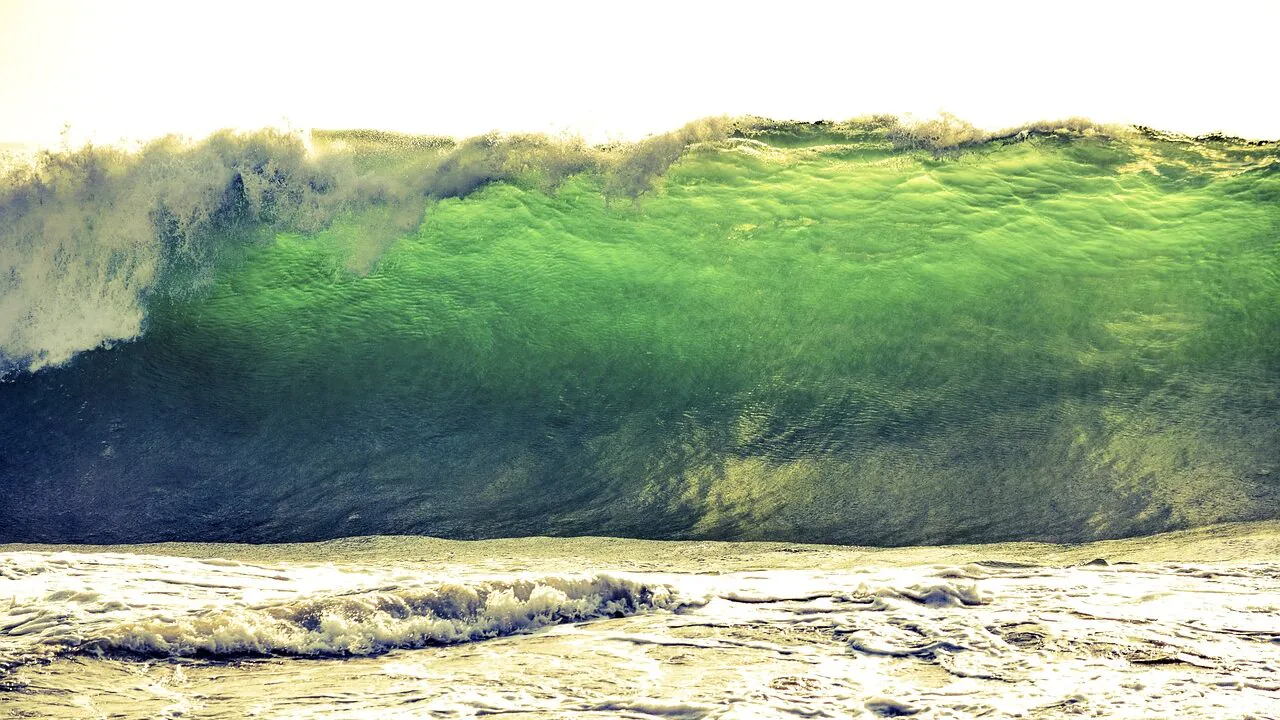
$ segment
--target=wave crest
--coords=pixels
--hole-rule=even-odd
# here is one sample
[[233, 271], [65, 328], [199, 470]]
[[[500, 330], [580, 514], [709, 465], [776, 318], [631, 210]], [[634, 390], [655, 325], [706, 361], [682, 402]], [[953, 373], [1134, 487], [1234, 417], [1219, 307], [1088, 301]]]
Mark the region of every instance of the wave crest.
[[670, 587], [607, 574], [444, 582], [421, 587], [388, 587], [375, 590], [319, 595], [293, 601], [250, 605], [240, 602], [209, 605], [185, 612], [171, 613], [163, 607], [136, 607], [89, 592], [54, 593], [34, 605], [12, 610], [0, 626], [6, 635], [28, 647], [43, 646], [56, 652], [103, 654], [131, 654], [166, 657], [299, 656], [364, 656], [398, 649], [462, 643], [533, 631], [548, 626], [676, 608], [687, 603]]
[[214, 610], [178, 619], [154, 617], [102, 629], [80, 645], [78, 650], [92, 652], [123, 652], [168, 656], [290, 655], [295, 656], [370, 655], [397, 649], [461, 643], [526, 632], [551, 625], [632, 614], [673, 607], [677, 601], [671, 590], [605, 574], [578, 578], [547, 577], [534, 580], [488, 581], [473, 584], [453, 583], [419, 590], [392, 590], [337, 597], [322, 597], [289, 604]]
[[194, 145], [176, 137], [161, 138], [135, 153], [108, 146], [41, 152], [31, 162], [0, 169], [0, 381], [19, 371], [63, 364], [77, 353], [137, 338], [144, 330], [148, 304], [154, 296], [186, 296], [211, 283], [217, 267], [238, 256], [243, 248], [281, 231], [316, 233], [339, 217], [375, 208], [390, 209], [394, 222], [361, 229], [361, 241], [375, 252], [421, 223], [426, 201], [465, 196], [491, 182], [516, 180], [553, 188], [573, 174], [590, 171], [605, 173], [610, 194], [633, 198], [647, 191], [692, 143], [725, 138], [728, 124], [712, 118], [632, 144], [590, 147], [577, 138], [492, 134], [465, 140], [362, 131], [318, 131], [306, 142], [300, 135], [271, 130], [242, 134], [222, 131]]

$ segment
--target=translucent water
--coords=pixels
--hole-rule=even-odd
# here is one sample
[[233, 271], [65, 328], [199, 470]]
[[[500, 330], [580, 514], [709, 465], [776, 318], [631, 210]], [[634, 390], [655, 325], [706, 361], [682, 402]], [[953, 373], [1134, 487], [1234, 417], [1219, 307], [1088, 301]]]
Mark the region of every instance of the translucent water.
[[[743, 126], [735, 136], [695, 143], [638, 199], [616, 192], [620, 170], [557, 171], [549, 150], [508, 172], [517, 151], [479, 142], [418, 164], [402, 140], [366, 139], [353, 185], [419, 177], [426, 197], [386, 187], [348, 198], [324, 231], [293, 234], [245, 222], [270, 215], [270, 187], [327, 187], [297, 151], [265, 145], [229, 179], [159, 164], [185, 185], [124, 170], [114, 194], [72, 184], [47, 213], [30, 198], [24, 216], [62, 244], [5, 236], [1, 248], [13, 269], [0, 291], [10, 372], [0, 386], [0, 540], [123, 542], [164, 540], [293, 541], [366, 534], [416, 533], [463, 538], [551, 534], [906, 544], [1021, 539], [1075, 541], [1277, 516], [1280, 469], [1280, 180], [1275, 145], [1143, 134], [1035, 133], [940, 154], [896, 146], [883, 126]], [[205, 235], [178, 235], [178, 218], [125, 212], [132, 202], [180, 204], [180, 189], [214, 191]]]

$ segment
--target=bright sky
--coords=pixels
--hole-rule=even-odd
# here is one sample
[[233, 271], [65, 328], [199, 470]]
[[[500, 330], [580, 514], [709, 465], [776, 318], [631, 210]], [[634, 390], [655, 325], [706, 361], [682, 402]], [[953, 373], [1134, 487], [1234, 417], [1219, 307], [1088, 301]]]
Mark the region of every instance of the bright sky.
[[171, 132], [199, 136], [221, 127], [362, 127], [464, 135], [496, 130], [577, 131], [597, 140], [666, 130], [698, 117], [726, 113], [801, 119], [839, 119], [877, 111], [930, 117], [943, 109], [981, 126], [998, 127], [1035, 119], [1082, 115], [1104, 122], [1135, 122], [1190, 133], [1220, 130], [1252, 137], [1280, 138], [1274, 33], [1280, 25], [1280, 1], [1219, 0], [1184, 10], [1177, 3], [1076, 0], [1069, 2], [760, 2], [500, 2], [467, 0], [446, 3], [369, 0], [351, 2], [0, 0], [0, 141], [56, 145], [66, 123], [73, 142], [148, 138]]

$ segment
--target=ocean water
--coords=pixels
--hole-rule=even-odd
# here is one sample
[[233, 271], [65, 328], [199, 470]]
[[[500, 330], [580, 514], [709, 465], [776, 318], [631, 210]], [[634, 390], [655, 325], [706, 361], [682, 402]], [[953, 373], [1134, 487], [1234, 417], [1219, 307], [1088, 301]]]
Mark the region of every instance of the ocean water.
[[218, 134], [195, 145], [165, 138], [133, 153], [93, 147], [7, 162], [0, 179], [0, 544], [0, 681], [0, 716], [64, 718], [783, 717], [1280, 718], [1280, 145], [1217, 136], [1195, 138], [1075, 120], [986, 135], [951, 121], [914, 127], [883, 116], [837, 124], [708, 119], [634, 144], [592, 148], [571, 139], [494, 135], [462, 141], [371, 132]]
[[35, 176], [11, 176], [0, 220], [0, 396], [0, 540], [17, 542], [294, 541], [395, 533], [467, 538], [548, 534], [906, 545], [1026, 539], [1081, 541], [1280, 515], [1280, 165], [1275, 144], [1092, 129], [1030, 132], [938, 153], [901, 144], [887, 120], [838, 125], [746, 123], [716, 131], [698, 128], [615, 153], [525, 138], [449, 142], [374, 134], [337, 134], [311, 151], [278, 137], [217, 138], [193, 149], [162, 143], [130, 157], [90, 152], [53, 156]]
[[399, 718], [506, 716], [528, 718], [992, 717], [1023, 718], [1275, 717], [1280, 698], [1280, 532], [1272, 523], [1218, 527], [1194, 533], [1070, 547], [1018, 544], [889, 550], [789, 544], [652, 542], [585, 538], [465, 542], [383, 537], [294, 546], [148, 546], [109, 548], [0, 548], [0, 663], [0, 713], [13, 717], [90, 718]]

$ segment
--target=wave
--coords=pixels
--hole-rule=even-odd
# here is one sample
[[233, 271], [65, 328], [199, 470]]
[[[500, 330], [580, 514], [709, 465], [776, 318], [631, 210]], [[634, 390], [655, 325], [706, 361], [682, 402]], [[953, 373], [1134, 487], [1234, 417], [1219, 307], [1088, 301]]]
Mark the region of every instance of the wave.
[[1169, 142], [1264, 146], [1269, 143], [1215, 135], [1192, 138], [1142, 127], [1102, 126], [1078, 117], [987, 132], [946, 113], [936, 120], [907, 122], [886, 114], [841, 122], [779, 122], [762, 118], [709, 118], [638, 142], [589, 147], [578, 138], [494, 134], [463, 140], [368, 130], [316, 131], [307, 137], [273, 130], [246, 133], [220, 132], [195, 143], [176, 137], [165, 137], [132, 152], [109, 146], [38, 152], [0, 164], [0, 332], [0, 382], [18, 372], [62, 365], [80, 352], [139, 338], [147, 323], [147, 307], [158, 299], [183, 298], [206, 291], [218, 268], [242, 256], [244, 250], [280, 231], [316, 233], [340, 218], [384, 207], [381, 221], [364, 225], [356, 266], [366, 269], [392, 240], [415, 229], [431, 201], [464, 196], [493, 182], [524, 182], [551, 190], [581, 172], [603, 175], [605, 197], [633, 199], [654, 189], [659, 178], [692, 146], [735, 138], [804, 143], [886, 139], [899, 151], [926, 149], [938, 155], [988, 144], [1046, 136], [1121, 138], [1136, 133]]
[[609, 576], [600, 575], [579, 579], [554, 577], [512, 582], [491, 581], [418, 590], [394, 590], [339, 597], [325, 597], [292, 604], [207, 612], [191, 618], [137, 620], [98, 630], [76, 647], [79, 652], [126, 652], [161, 656], [316, 655], [369, 655], [396, 649], [468, 642], [535, 630], [545, 626], [626, 615], [671, 607], [676, 603], [669, 590]]
[[[42, 653], [175, 657], [300, 656], [358, 656], [379, 654], [396, 649], [463, 643], [528, 632], [553, 625], [676, 609], [699, 599], [683, 597], [668, 585], [608, 574], [439, 578], [407, 578], [356, 567], [329, 570], [285, 567], [263, 569], [225, 561], [197, 561], [121, 556], [100, 562], [90, 559], [43, 563], [48, 555], [29, 554], [5, 561], [3, 569], [16, 593], [31, 593], [0, 616], [0, 652], [11, 662], [23, 662]], [[306, 588], [336, 579], [340, 588], [323, 590]], [[91, 590], [75, 578], [95, 577]], [[179, 577], [173, 563], [184, 566]], [[272, 599], [253, 601], [264, 593]]]
[[591, 147], [571, 139], [497, 135], [463, 141], [359, 131], [291, 135], [218, 135], [194, 146], [169, 139], [131, 155], [100, 147], [50, 155], [6, 180], [0, 220], [0, 430], [0, 541], [104, 542], [173, 540], [290, 541], [377, 534], [425, 534], [458, 538], [553, 534], [897, 544], [1019, 539], [1082, 541], [1280, 514], [1280, 355], [1276, 237], [1280, 148], [1219, 137], [1187, 138], [1066, 121], [985, 134], [950, 118], [913, 126], [888, 117], [837, 123], [778, 123], [749, 118], [702, 122], [628, 146]]
[[147, 307], [158, 298], [186, 297], [207, 287], [218, 267], [240, 257], [244, 249], [280, 231], [315, 233], [340, 216], [387, 207], [389, 221], [363, 227], [362, 245], [374, 250], [417, 226], [428, 201], [464, 196], [491, 182], [523, 180], [553, 187], [570, 175], [587, 171], [608, 172], [610, 193], [633, 197], [645, 191], [692, 143], [725, 137], [725, 123], [707, 119], [635, 144], [593, 148], [576, 139], [529, 135], [490, 135], [463, 140], [372, 131], [319, 131], [308, 137], [271, 130], [240, 134], [223, 131], [195, 144], [176, 137], [161, 138], [132, 153], [106, 145], [37, 153], [32, 162], [12, 161], [13, 167], [0, 166], [0, 376], [63, 364], [77, 353], [140, 337], [146, 323]]

